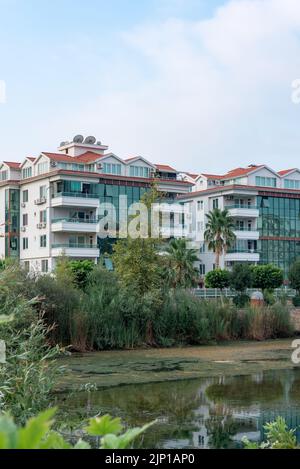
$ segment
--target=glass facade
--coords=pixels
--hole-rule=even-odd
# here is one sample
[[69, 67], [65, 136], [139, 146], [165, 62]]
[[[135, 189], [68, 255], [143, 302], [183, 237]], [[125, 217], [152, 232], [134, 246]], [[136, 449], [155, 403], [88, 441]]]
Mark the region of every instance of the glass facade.
[[259, 196], [258, 199], [258, 207], [260, 212], [260, 216], [258, 220], [258, 227], [260, 235], [259, 247], [260, 255], [260, 262], [264, 264], [270, 263], [278, 266], [284, 270], [286, 277], [290, 266], [297, 257], [300, 257], [300, 199], [284, 197]]
[[19, 189], [6, 189], [5, 192], [5, 257], [11, 257], [15, 258], [19, 257], [19, 243], [20, 221], [20, 193]]

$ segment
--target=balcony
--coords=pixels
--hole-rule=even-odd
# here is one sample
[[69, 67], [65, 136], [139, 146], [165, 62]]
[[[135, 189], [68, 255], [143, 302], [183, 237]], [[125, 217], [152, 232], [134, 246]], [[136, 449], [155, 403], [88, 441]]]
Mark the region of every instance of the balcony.
[[95, 219], [88, 220], [82, 219], [61, 218], [52, 220], [51, 231], [55, 232], [88, 233], [97, 233], [97, 227], [98, 221]]
[[240, 217], [243, 218], [258, 218], [259, 216], [259, 210], [257, 206], [253, 205], [244, 205], [237, 204], [233, 205], [225, 206], [226, 209], [229, 210], [230, 216], [236, 218]]
[[234, 230], [234, 233], [237, 239], [240, 240], [259, 240], [259, 231], [253, 229], [243, 228], [245, 229], [238, 228]]
[[224, 260], [227, 262], [259, 262], [260, 258], [260, 256], [259, 251], [258, 251], [254, 249], [245, 249], [240, 248], [236, 249], [228, 250]]
[[60, 257], [63, 255], [74, 258], [97, 258], [101, 255], [99, 249], [97, 245], [83, 244], [74, 244], [70, 243], [66, 244], [52, 244], [52, 257]]
[[52, 195], [52, 207], [71, 207], [76, 208], [80, 207], [95, 208], [99, 208], [99, 197], [97, 194], [81, 193], [74, 192], [70, 193], [66, 192], [57, 193]]

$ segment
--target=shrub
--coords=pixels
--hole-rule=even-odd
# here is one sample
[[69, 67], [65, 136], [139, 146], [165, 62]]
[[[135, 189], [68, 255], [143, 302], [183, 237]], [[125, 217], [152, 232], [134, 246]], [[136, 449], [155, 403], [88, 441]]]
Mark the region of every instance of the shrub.
[[269, 264], [271, 265], [257, 265], [252, 267], [252, 273], [253, 287], [258, 288], [264, 290], [273, 290], [282, 286], [283, 282], [283, 271], [279, 267]]
[[221, 289], [228, 288], [229, 286], [230, 274], [227, 270], [217, 269], [212, 271], [211, 271], [206, 275], [205, 280], [205, 284], [206, 288], [214, 288]]
[[250, 296], [244, 293], [240, 293], [233, 298], [233, 302], [237, 307], [242, 308], [246, 306], [250, 301]]
[[241, 335], [244, 339], [253, 340], [263, 340], [277, 338], [288, 337], [292, 335], [292, 327], [291, 325], [289, 309], [279, 304], [270, 307], [266, 306], [265, 307], [257, 308], [248, 307], [242, 314], [242, 326], [243, 330]]
[[300, 295], [296, 295], [292, 300], [293, 304], [296, 308], [300, 307]]
[[274, 305], [276, 303], [276, 299], [273, 291], [271, 290], [264, 290], [263, 294], [264, 296], [264, 300], [267, 305]]
[[264, 426], [266, 434], [266, 441], [260, 444], [251, 442], [246, 438], [242, 439], [245, 446], [245, 449], [296, 449], [299, 447], [297, 445], [296, 430], [289, 430], [287, 425], [285, 421], [282, 417], [278, 417], [275, 422], [269, 423]]
[[246, 264], [235, 264], [230, 274], [230, 287], [238, 292], [244, 292], [247, 288], [251, 288], [252, 284], [252, 269], [250, 265], [245, 263]]
[[291, 287], [292, 288], [296, 290], [297, 290], [298, 294], [300, 294], [300, 260], [296, 260], [292, 265], [289, 272], [289, 279]]

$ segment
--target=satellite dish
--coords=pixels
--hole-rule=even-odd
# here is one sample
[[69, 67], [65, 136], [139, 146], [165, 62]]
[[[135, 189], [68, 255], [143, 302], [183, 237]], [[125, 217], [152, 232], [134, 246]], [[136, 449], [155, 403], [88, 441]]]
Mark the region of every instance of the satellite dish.
[[61, 142], [60, 147], [62, 147], [66, 145], [66, 142]]
[[76, 135], [73, 140], [73, 143], [78, 143], [80, 144], [84, 142], [84, 137], [81, 135]]
[[90, 145], [94, 145], [96, 142], [96, 138], [92, 136], [88, 136], [84, 141], [84, 143]]
[[101, 146], [102, 144], [101, 140], [100, 142], [99, 140], [97, 143], [97, 146]]

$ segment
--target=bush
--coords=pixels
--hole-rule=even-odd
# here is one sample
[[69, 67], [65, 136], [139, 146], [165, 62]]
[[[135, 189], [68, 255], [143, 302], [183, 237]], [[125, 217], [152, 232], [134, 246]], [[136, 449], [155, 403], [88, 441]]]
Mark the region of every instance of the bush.
[[253, 308], [249, 307], [241, 313], [242, 315], [242, 324], [243, 330], [241, 335], [243, 339], [254, 340], [263, 340], [279, 338], [290, 337], [293, 332], [290, 319], [290, 313], [288, 308], [281, 305], [282, 304], [277, 304], [271, 307], [267, 306], [259, 308]]
[[294, 306], [297, 308], [300, 307], [300, 295], [298, 295], [294, 297], [292, 301]]
[[300, 295], [300, 260], [296, 260], [292, 265], [289, 272], [289, 279], [291, 287], [292, 288], [296, 290]]
[[251, 265], [245, 263], [243, 264], [234, 264], [233, 269], [230, 274], [230, 287], [238, 292], [244, 292], [247, 288], [251, 288], [252, 284], [252, 275], [253, 277]]
[[206, 288], [214, 288], [221, 289], [228, 288], [229, 286], [230, 274], [227, 270], [217, 269], [212, 271], [211, 271], [206, 275], [205, 280], [205, 284]]
[[233, 298], [233, 302], [237, 307], [242, 308], [246, 306], [250, 301], [250, 296], [244, 293], [240, 293]]
[[264, 296], [264, 300], [267, 305], [274, 305], [276, 303], [276, 299], [273, 291], [271, 290], [264, 290], [263, 294]]
[[257, 265], [252, 267], [252, 275], [253, 287], [264, 290], [273, 290], [282, 286], [284, 278], [283, 275], [283, 271], [279, 267], [269, 264], [271, 265]]

